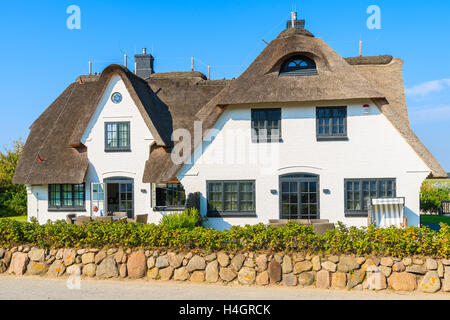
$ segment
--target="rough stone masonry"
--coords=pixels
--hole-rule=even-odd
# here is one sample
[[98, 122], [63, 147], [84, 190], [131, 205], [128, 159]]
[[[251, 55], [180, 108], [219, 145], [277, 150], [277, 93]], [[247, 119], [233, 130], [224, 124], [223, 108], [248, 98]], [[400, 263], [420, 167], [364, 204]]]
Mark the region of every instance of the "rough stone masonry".
[[11, 248], [0, 248], [0, 272], [22, 276], [30, 275], [52, 277], [61, 277], [77, 274], [87, 278], [109, 279], [113, 278], [140, 279], [202, 283], [214, 283], [265, 286], [314, 287], [322, 289], [341, 290], [387, 290], [412, 292], [417, 290], [425, 293], [450, 292], [450, 259], [436, 259], [428, 257], [413, 257], [403, 258], [344, 255], [325, 255], [244, 252], [239, 253], [215, 252], [173, 252], [162, 250], [152, 250], [115, 248], [93, 249], [45, 249], [27, 246], [20, 246]]

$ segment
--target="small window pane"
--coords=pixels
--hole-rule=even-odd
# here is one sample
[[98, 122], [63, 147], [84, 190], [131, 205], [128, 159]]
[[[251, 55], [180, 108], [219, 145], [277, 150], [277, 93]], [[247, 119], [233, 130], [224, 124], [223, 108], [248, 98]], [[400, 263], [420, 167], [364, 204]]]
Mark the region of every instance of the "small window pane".
[[[172, 184], [156, 184], [156, 206], [159, 207], [176, 207], [176, 208], [180, 207], [184, 207], [186, 202], [186, 197], [184, 187], [178, 183]], [[127, 185], [126, 187], [127, 193], [130, 198], [132, 195], [132, 185]]]
[[254, 143], [263, 142], [279, 142], [281, 135], [281, 109], [260, 109], [256, 110], [252, 110], [252, 139]]
[[255, 208], [254, 199], [254, 182], [242, 182], [236, 181], [234, 182], [208, 182], [208, 212], [219, 212], [235, 213], [254, 212]]
[[[370, 203], [370, 199], [379, 198], [387, 198], [396, 197], [395, 183], [395, 179], [371, 179], [367, 180], [354, 180], [345, 182], [345, 188], [346, 196], [347, 200], [345, 204], [347, 211], [364, 212], [368, 212], [368, 206]], [[359, 188], [362, 187], [362, 194]], [[360, 199], [361, 194], [363, 199]]]
[[346, 107], [328, 107], [324, 108], [320, 107], [322, 108], [317, 108], [316, 114], [317, 118], [317, 135], [320, 137], [342, 137], [346, 136], [346, 120], [347, 114]]
[[285, 61], [281, 67], [280, 72], [280, 76], [289, 75], [297, 76], [316, 75], [317, 73], [316, 65], [313, 60], [305, 56], [295, 56]]
[[105, 140], [107, 150], [121, 150], [130, 148], [130, 124], [127, 122], [122, 122], [118, 123], [105, 123], [106, 131], [106, 142]]
[[56, 209], [82, 209], [85, 205], [85, 196], [84, 183], [79, 185], [49, 185], [49, 199], [48, 197], [49, 204], [49, 208]]

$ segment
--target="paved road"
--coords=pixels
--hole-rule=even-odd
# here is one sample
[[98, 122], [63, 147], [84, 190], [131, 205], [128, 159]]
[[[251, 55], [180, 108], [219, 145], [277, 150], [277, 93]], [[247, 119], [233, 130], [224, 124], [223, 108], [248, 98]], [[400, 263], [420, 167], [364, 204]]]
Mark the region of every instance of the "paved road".
[[[326, 291], [322, 290], [278, 287], [263, 288], [259, 287], [226, 286], [218, 285], [202, 285], [196, 284], [138, 280], [115, 281], [103, 280], [81, 280], [79, 289], [69, 289], [67, 283], [68, 278], [62, 279], [51, 279], [36, 277], [15, 277], [1, 275], [0, 280], [0, 300], [26, 300], [30, 299], [47, 300], [65, 300], [69, 299], [78, 300], [269, 300], [273, 299], [282, 300], [411, 300], [419, 299], [424, 300], [434, 299], [445, 300], [450, 300], [450, 294], [440, 294], [436, 295], [358, 292], [338, 291]], [[76, 287], [76, 283], [69, 283], [69, 287]]]

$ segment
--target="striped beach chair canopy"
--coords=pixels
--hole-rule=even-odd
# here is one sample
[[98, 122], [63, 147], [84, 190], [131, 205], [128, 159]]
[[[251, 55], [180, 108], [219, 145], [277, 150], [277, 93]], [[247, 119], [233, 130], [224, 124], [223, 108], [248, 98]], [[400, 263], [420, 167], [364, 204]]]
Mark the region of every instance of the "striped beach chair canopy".
[[377, 227], [387, 228], [393, 226], [401, 228], [405, 227], [405, 198], [391, 198], [387, 199], [372, 199], [371, 204], [369, 210], [369, 221]]

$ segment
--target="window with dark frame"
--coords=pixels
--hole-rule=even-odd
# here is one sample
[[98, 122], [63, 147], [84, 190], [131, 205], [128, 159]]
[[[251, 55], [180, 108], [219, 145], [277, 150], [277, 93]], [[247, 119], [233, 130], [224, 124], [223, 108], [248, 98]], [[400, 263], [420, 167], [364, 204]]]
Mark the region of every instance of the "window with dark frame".
[[118, 152], [123, 151], [130, 151], [130, 122], [109, 122], [105, 124], [105, 151], [114, 151]]
[[233, 217], [238, 217], [255, 216], [255, 181], [207, 181], [207, 188], [208, 212], [208, 217], [222, 217], [226, 216]]
[[396, 198], [396, 179], [345, 179], [345, 209], [346, 215], [350, 216], [354, 215], [359, 216], [367, 216], [369, 201], [375, 198]]
[[275, 143], [281, 141], [281, 109], [251, 109], [251, 118], [252, 140], [255, 143]]
[[174, 183], [170, 184], [155, 184], [155, 192], [156, 202], [155, 207], [158, 209], [184, 209], [186, 204], [186, 196], [184, 188], [181, 183]]
[[309, 76], [318, 74], [315, 62], [311, 59], [305, 56], [298, 55], [287, 60], [281, 67], [280, 72], [280, 76]]
[[316, 123], [317, 139], [347, 139], [347, 107], [316, 107]]
[[70, 184], [65, 185], [49, 185], [48, 190], [48, 208], [51, 210], [62, 210], [85, 211], [85, 184], [78, 184], [74, 185]]

